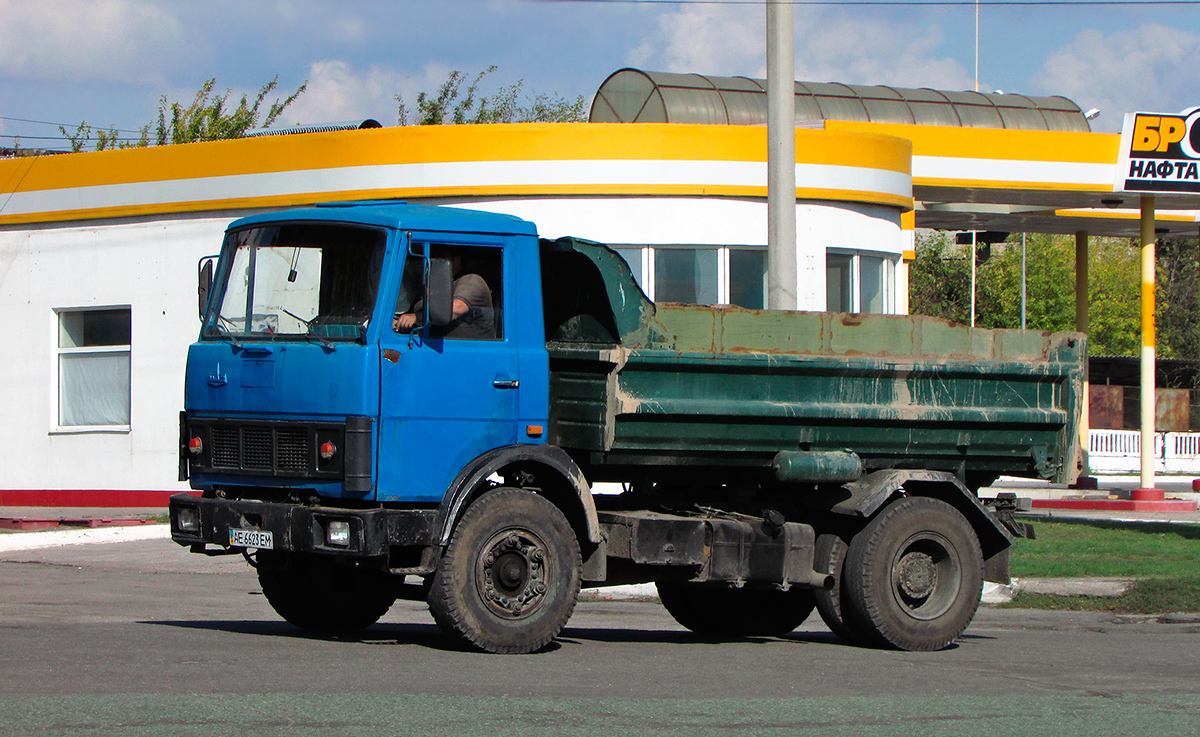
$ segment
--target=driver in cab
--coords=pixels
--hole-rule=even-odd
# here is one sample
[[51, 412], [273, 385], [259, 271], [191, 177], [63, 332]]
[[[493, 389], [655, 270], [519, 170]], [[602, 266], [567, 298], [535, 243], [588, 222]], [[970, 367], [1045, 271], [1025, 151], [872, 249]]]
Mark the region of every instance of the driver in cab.
[[[431, 256], [435, 258], [449, 258], [454, 279], [453, 284], [452, 320], [438, 333], [447, 338], [464, 339], [491, 339], [496, 337], [491, 292], [485, 280], [477, 274], [464, 271], [462, 255], [447, 248], [435, 248]], [[411, 311], [395, 314], [392, 328], [398, 332], [409, 332], [417, 326], [423, 309], [423, 302], [418, 299]]]

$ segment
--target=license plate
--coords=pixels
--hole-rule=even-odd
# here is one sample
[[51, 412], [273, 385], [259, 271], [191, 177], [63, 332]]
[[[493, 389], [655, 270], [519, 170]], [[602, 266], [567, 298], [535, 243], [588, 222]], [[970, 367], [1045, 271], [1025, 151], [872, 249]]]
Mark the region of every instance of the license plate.
[[273, 549], [273, 533], [270, 531], [263, 531], [240, 529], [229, 529], [229, 546], [262, 549]]

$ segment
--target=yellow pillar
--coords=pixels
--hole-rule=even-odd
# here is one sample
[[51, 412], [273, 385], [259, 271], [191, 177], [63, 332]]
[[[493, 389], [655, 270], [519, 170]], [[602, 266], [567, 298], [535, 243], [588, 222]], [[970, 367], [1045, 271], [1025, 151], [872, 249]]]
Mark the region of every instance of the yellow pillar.
[[1153, 490], [1155, 485], [1154, 473], [1155, 403], [1155, 201], [1153, 196], [1144, 195], [1141, 199], [1141, 259], [1142, 273], [1141, 296], [1142, 308], [1141, 313], [1142, 343], [1140, 355], [1141, 369], [1140, 385], [1141, 395], [1140, 429], [1141, 445], [1140, 489]]
[[[1088, 244], [1089, 238], [1087, 231], [1078, 231], [1075, 236], [1076, 269], [1075, 280], [1075, 330], [1086, 335], [1089, 330], [1089, 260]], [[1081, 476], [1090, 476], [1088, 450], [1090, 446], [1090, 395], [1089, 367], [1085, 355], [1080, 431], [1080, 440], [1083, 451], [1084, 465]]]

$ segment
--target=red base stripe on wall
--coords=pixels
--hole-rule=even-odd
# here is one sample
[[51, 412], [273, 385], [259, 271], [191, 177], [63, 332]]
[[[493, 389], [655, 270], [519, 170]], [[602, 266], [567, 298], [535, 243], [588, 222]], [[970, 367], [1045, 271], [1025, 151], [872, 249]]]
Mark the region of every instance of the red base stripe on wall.
[[1199, 504], [1195, 501], [1183, 500], [1143, 501], [1133, 500], [1118, 500], [1054, 499], [1034, 499], [1032, 505], [1036, 509], [1084, 510], [1091, 511], [1166, 512], [1196, 512]]
[[166, 508], [170, 497], [181, 492], [175, 491], [149, 490], [111, 490], [75, 489], [73, 490], [0, 490], [0, 506], [59, 507], [135, 507], [148, 508], [157, 507]]

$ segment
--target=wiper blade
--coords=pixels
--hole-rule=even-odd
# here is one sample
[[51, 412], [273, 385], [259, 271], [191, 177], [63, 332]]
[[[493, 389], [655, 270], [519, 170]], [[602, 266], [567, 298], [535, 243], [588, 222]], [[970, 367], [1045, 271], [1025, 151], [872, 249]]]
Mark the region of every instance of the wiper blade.
[[220, 339], [227, 340], [237, 349], [242, 349], [242, 344], [230, 330], [219, 324], [213, 324], [206, 329], [205, 334], [208, 337], [216, 337]]
[[336, 350], [336, 346], [330, 341], [316, 333], [313, 329], [316, 323], [316, 316], [311, 320], [307, 320], [284, 308], [280, 307], [283, 312], [305, 325], [306, 330], [305, 335], [306, 339], [314, 339], [324, 347], [331, 351]]

